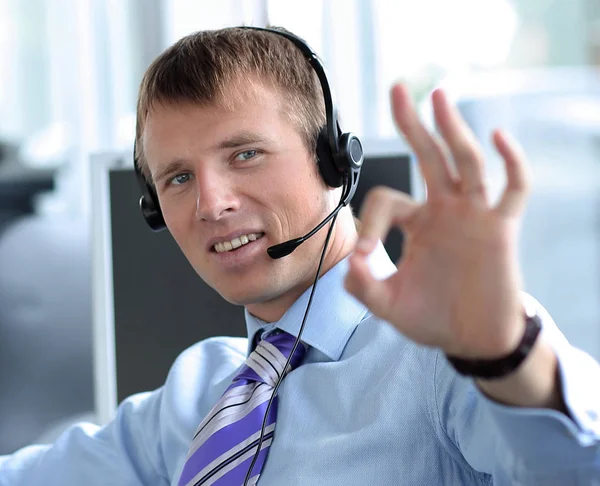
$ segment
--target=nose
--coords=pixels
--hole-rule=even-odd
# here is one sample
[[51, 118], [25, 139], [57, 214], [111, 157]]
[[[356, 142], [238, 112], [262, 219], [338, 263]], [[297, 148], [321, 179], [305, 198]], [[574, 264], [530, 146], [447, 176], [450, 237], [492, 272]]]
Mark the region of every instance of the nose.
[[196, 176], [197, 201], [196, 202], [196, 216], [197, 220], [206, 221], [217, 221], [229, 214], [234, 212], [239, 209], [240, 204], [236, 193], [234, 184], [226, 174], [220, 174], [217, 172], [204, 171]]

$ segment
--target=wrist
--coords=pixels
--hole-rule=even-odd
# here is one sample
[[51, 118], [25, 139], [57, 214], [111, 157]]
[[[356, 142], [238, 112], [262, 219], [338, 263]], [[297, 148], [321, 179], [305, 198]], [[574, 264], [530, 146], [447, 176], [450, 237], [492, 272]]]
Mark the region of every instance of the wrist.
[[506, 377], [518, 370], [519, 368], [530, 354], [533, 347], [538, 339], [541, 329], [541, 321], [537, 314], [528, 315], [524, 313], [525, 324], [523, 334], [518, 344], [514, 350], [501, 357], [494, 359], [471, 359], [445, 354], [449, 362], [459, 374], [485, 380], [494, 380]]
[[488, 398], [505, 405], [531, 408], [552, 409], [568, 414], [563, 398], [557, 356], [551, 345], [541, 337], [536, 343], [530, 354], [521, 366], [514, 372], [502, 378], [490, 380], [482, 379], [474, 379], [477, 386]]

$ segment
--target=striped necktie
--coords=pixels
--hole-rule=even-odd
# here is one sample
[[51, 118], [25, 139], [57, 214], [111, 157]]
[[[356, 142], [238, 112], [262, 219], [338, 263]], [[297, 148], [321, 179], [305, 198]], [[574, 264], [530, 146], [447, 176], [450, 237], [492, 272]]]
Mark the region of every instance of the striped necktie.
[[[230, 386], [199, 426], [192, 441], [178, 485], [183, 486], [241, 486], [245, 478], [258, 446], [264, 416], [274, 388], [292, 350], [296, 337], [282, 331], [276, 331], [261, 340], [255, 349], [249, 356]], [[252, 486], [256, 484], [265, 461], [273, 438], [277, 412], [277, 395], [270, 408], [260, 452], [254, 467], [248, 484]], [[297, 347], [286, 374], [299, 365], [305, 352], [304, 344], [300, 343]]]

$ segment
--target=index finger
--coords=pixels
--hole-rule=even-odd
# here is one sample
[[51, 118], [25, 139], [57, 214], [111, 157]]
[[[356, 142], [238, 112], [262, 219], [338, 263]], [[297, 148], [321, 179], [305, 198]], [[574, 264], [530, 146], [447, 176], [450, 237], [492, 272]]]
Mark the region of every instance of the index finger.
[[407, 88], [401, 84], [397, 84], [392, 87], [391, 94], [393, 115], [398, 127], [415, 153], [422, 173], [427, 186], [429, 196], [435, 196], [454, 191], [455, 186], [453, 177], [441, 144], [434, 135], [429, 132], [420, 119], [412, 102]]
[[407, 222], [414, 214], [419, 204], [413, 200], [408, 195], [384, 186], [380, 186], [371, 190], [367, 195], [364, 201], [360, 214], [360, 218], [361, 223], [359, 231], [359, 241], [357, 245], [357, 250], [359, 253], [368, 254], [374, 249], [378, 240], [384, 240], [391, 228], [395, 226], [401, 226]]

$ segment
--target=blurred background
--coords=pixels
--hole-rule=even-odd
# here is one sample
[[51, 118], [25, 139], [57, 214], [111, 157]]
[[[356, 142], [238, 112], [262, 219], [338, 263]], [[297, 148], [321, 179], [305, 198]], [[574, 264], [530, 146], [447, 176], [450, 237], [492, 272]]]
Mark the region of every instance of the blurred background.
[[430, 118], [428, 94], [434, 86], [445, 86], [481, 142], [489, 161], [489, 183], [495, 196], [503, 189], [503, 166], [488, 142], [491, 129], [499, 126], [510, 130], [525, 148], [533, 168], [534, 187], [522, 232], [520, 252], [526, 288], [547, 308], [570, 341], [600, 360], [600, 11], [600, 0], [260, 0], [0, 0], [0, 455], [32, 442], [50, 440], [66, 423], [81, 418], [94, 421], [90, 165], [91, 154], [132, 149], [137, 89], [147, 65], [165, 48], [189, 32], [235, 25], [281, 25], [304, 37], [323, 58], [327, 65], [346, 129], [375, 141], [397, 136], [389, 113], [388, 90], [394, 80], [404, 79], [410, 86], [426, 120]]

